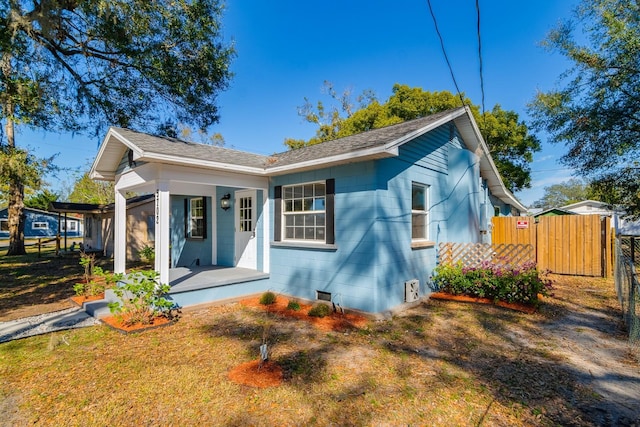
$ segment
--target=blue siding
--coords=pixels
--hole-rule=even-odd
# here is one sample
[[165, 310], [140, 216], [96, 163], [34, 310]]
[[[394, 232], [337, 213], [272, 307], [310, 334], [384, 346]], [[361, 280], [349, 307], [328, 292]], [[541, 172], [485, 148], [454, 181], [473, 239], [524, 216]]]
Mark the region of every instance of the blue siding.
[[475, 154], [467, 150], [462, 150], [451, 147], [449, 150], [450, 154], [449, 169], [449, 186], [451, 193], [448, 199], [447, 208], [449, 215], [447, 219], [449, 232], [447, 238], [448, 242], [465, 243], [476, 243], [480, 241], [480, 202], [482, 195], [480, 189], [479, 166], [479, 159]]
[[[224, 266], [234, 266], [235, 242], [234, 204], [233, 202], [231, 208], [226, 211], [219, 207], [219, 203], [216, 203], [217, 215], [216, 231], [217, 233], [217, 265]], [[237, 189], [228, 187], [217, 187], [216, 199], [217, 201], [226, 194], [230, 194], [232, 198]]]
[[[336, 184], [335, 207], [335, 250], [324, 250], [276, 246], [271, 248], [271, 287], [276, 291], [314, 300], [318, 290], [332, 293], [333, 301], [342, 305], [371, 312], [382, 312], [404, 303], [404, 281], [419, 279], [421, 286], [421, 294], [429, 293], [428, 283], [437, 259], [437, 243], [444, 241], [478, 241], [480, 181], [477, 156], [467, 150], [461, 149], [459, 135], [446, 125], [401, 146], [398, 157], [329, 168], [273, 178], [272, 186], [303, 183], [334, 178]], [[411, 187], [413, 182], [428, 185], [430, 194], [430, 216], [429, 239], [435, 243], [427, 248], [411, 248]]]
[[182, 266], [207, 265], [212, 265], [211, 253], [212, 243], [212, 235], [214, 231], [212, 227], [211, 213], [211, 197], [205, 197], [207, 217], [207, 238], [203, 239], [187, 239], [185, 236], [185, 211], [184, 200], [194, 196], [186, 196], [176, 195], [171, 197], [171, 220], [170, 227], [171, 253], [172, 267]]
[[147, 162], [136, 160], [133, 166], [134, 167], [129, 166], [128, 157], [128, 150], [129, 149], [125, 150], [124, 154], [120, 161], [116, 170], [116, 175], [120, 175], [131, 170], [136, 167], [144, 164]]

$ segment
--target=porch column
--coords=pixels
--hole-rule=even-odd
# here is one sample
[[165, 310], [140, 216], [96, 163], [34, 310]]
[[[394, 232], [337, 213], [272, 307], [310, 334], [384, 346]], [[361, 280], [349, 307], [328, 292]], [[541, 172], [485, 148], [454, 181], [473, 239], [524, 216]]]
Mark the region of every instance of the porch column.
[[170, 232], [170, 223], [169, 219], [170, 213], [170, 195], [168, 182], [159, 182], [156, 189], [155, 224], [155, 269], [160, 275], [160, 283], [165, 284], [169, 284]]
[[263, 267], [262, 271], [266, 273], [270, 273], [270, 249], [271, 233], [270, 233], [272, 221], [270, 217], [270, 207], [269, 188], [264, 188], [266, 189], [262, 189], [263, 199], [262, 215], [263, 215], [262, 229], [263, 239]]
[[123, 192], [116, 190], [115, 195], [114, 224], [114, 273], [124, 273], [126, 266], [126, 199]]

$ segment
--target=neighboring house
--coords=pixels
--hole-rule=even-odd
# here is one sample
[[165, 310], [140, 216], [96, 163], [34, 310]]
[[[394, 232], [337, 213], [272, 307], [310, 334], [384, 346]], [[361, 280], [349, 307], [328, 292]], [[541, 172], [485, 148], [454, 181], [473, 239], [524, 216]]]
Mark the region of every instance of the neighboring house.
[[624, 212], [616, 209], [609, 204], [602, 202], [591, 200], [586, 200], [565, 206], [562, 208], [578, 214], [596, 214], [610, 217], [612, 226], [616, 231], [616, 235], [621, 235], [640, 236], [640, 221], [629, 220], [624, 218]]
[[560, 209], [574, 213], [583, 215], [596, 214], [603, 216], [614, 217], [616, 213], [611, 205], [603, 202], [592, 200], [585, 200], [579, 202], [560, 207]]
[[559, 208], [549, 208], [551, 209], [542, 210], [531, 215], [535, 218], [538, 218], [544, 216], [552, 216], [571, 215], [575, 215], [576, 213], [565, 209]]
[[181, 307], [270, 290], [308, 300], [330, 300], [342, 306], [374, 313], [385, 312], [430, 292], [429, 281], [437, 261], [437, 247], [440, 242], [488, 242], [491, 238], [490, 218], [494, 215], [519, 215], [527, 209], [505, 188], [469, 109], [465, 107], [271, 156], [260, 155], [144, 134], [125, 129], [110, 128], [89, 173], [94, 179], [115, 181], [114, 272], [124, 272], [126, 265], [126, 191], [155, 194], [155, 262], [162, 282], [171, 284], [170, 297]]
[[[112, 256], [114, 247], [113, 219], [114, 215], [114, 204], [101, 205], [80, 203], [54, 202], [50, 209], [55, 212], [83, 214], [84, 220], [83, 246], [86, 250], [101, 252], [106, 256]], [[134, 197], [127, 200], [127, 211], [126, 254], [127, 260], [140, 260], [139, 251], [146, 246], [153, 246], [155, 237], [155, 199], [153, 193]]]
[[[64, 235], [66, 229], [66, 235], [73, 238], [82, 236], [82, 220], [77, 217], [67, 217], [65, 223], [65, 218], [60, 216], [56, 213], [25, 207], [23, 211], [25, 216], [24, 238], [28, 239], [50, 237], [54, 237], [58, 234]], [[0, 209], [0, 239], [9, 239], [8, 214], [8, 208]]]

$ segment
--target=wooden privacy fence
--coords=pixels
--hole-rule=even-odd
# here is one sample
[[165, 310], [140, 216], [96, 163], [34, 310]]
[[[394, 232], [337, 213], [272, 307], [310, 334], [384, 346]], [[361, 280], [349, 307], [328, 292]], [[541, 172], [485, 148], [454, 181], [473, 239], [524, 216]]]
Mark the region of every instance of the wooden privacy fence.
[[482, 264], [488, 262], [495, 264], [518, 266], [528, 262], [535, 262], [536, 255], [534, 246], [530, 244], [490, 244], [468, 243], [439, 243], [439, 263], [447, 265], [455, 265], [459, 263], [466, 267], [478, 267]]
[[537, 224], [533, 217], [493, 217], [492, 244], [531, 244], [535, 249], [536, 262], [539, 270], [548, 270], [554, 273], [561, 274], [607, 277], [611, 276], [613, 263], [612, 254], [612, 232], [610, 224], [610, 218], [602, 218], [598, 215], [565, 215], [561, 216], [540, 217]]

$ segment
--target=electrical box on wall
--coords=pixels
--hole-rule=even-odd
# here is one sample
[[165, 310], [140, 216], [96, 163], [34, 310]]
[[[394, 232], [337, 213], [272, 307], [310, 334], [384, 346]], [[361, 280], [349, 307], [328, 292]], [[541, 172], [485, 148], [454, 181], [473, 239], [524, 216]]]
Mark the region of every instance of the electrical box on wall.
[[405, 302], [413, 302], [419, 299], [419, 279], [412, 279], [404, 283], [405, 289]]

